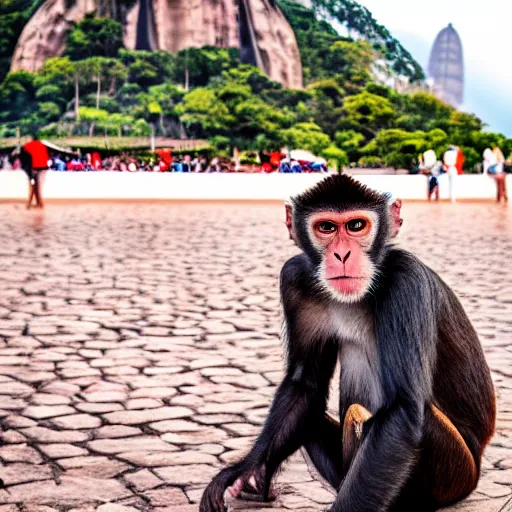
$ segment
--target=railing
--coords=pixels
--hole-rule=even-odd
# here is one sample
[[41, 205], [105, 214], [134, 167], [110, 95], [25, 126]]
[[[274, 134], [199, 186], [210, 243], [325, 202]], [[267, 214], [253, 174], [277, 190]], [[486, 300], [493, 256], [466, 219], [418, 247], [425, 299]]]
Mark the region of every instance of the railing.
[[[46, 199], [100, 200], [98, 199], [128, 200], [283, 200], [292, 195], [300, 192], [322, 179], [325, 174], [225, 174], [221, 173], [201, 174], [126, 172], [98, 171], [100, 172], [48, 172], [45, 177], [43, 194]], [[360, 175], [355, 178], [375, 189], [392, 194], [405, 200], [425, 200], [427, 193], [427, 178], [422, 175]], [[480, 175], [463, 175], [457, 177], [456, 188], [458, 199], [493, 199], [496, 195], [496, 184], [491, 177]], [[26, 198], [28, 190], [26, 174], [21, 171], [2, 171], [0, 175], [0, 200], [22, 200]], [[447, 199], [449, 191], [448, 176], [444, 175], [440, 177], [440, 193], [442, 199]], [[508, 175], [508, 186], [512, 188], [512, 177]]]

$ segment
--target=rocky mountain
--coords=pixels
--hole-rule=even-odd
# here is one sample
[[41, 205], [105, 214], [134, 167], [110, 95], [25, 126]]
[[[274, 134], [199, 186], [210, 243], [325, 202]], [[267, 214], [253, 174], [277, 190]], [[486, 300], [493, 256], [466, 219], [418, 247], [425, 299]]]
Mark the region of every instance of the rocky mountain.
[[[126, 0], [109, 0], [109, 14], [113, 12], [123, 24], [125, 46], [130, 49], [163, 50], [173, 53], [186, 48], [207, 46], [238, 47], [243, 61], [257, 65], [272, 79], [290, 88], [301, 88], [303, 84], [301, 60], [294, 32], [274, 0], [138, 0], [130, 3], [128, 9]], [[74, 24], [90, 12], [105, 12], [105, 0], [45, 0], [26, 25], [19, 39], [12, 59], [11, 70], [25, 69], [36, 72], [48, 58], [64, 53], [67, 33]]]

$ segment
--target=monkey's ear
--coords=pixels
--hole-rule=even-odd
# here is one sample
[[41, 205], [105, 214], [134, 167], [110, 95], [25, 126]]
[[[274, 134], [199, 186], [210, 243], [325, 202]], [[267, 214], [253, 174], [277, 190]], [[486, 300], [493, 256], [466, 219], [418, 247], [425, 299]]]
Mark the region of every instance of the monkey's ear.
[[400, 216], [400, 214], [402, 203], [401, 199], [396, 199], [390, 206], [390, 210], [392, 223], [391, 224], [391, 237], [393, 238], [397, 236], [403, 223], [403, 219]]
[[288, 230], [290, 239], [296, 242], [293, 229], [292, 205], [289, 202], [285, 202], [285, 213], [286, 215], [285, 220], [285, 224]]

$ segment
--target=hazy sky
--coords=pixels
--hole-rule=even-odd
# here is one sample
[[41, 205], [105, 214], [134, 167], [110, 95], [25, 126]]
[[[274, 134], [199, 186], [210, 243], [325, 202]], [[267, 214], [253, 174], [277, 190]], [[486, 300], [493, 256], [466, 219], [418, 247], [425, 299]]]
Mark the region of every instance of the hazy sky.
[[463, 109], [475, 113], [489, 125], [489, 130], [498, 131], [512, 138], [512, 0], [367, 0], [358, 0], [372, 12], [375, 18], [392, 32], [425, 68], [427, 64], [431, 46], [438, 32], [451, 22], [460, 35], [463, 44], [466, 76], [465, 99]]

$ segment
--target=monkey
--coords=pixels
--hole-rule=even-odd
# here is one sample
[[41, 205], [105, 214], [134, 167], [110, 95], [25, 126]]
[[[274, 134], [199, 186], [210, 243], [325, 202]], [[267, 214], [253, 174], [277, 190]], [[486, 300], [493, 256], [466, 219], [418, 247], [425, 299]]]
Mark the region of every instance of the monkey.
[[[247, 456], [219, 472], [204, 491], [199, 512], [224, 512], [224, 493], [267, 501], [276, 497], [271, 482], [285, 460], [301, 448], [321, 476], [337, 492], [328, 512], [432, 512], [466, 498], [475, 488], [479, 478], [483, 451], [495, 429], [496, 406], [493, 384], [478, 336], [454, 292], [435, 272], [409, 252], [391, 243], [396, 227], [396, 212], [389, 208], [388, 197], [366, 187], [347, 175], [332, 175], [292, 199], [290, 210], [293, 238], [302, 252], [285, 262], [280, 275], [280, 290], [284, 319], [286, 374], [275, 394], [264, 427]], [[326, 412], [331, 380], [338, 360], [340, 365], [339, 421]]]

